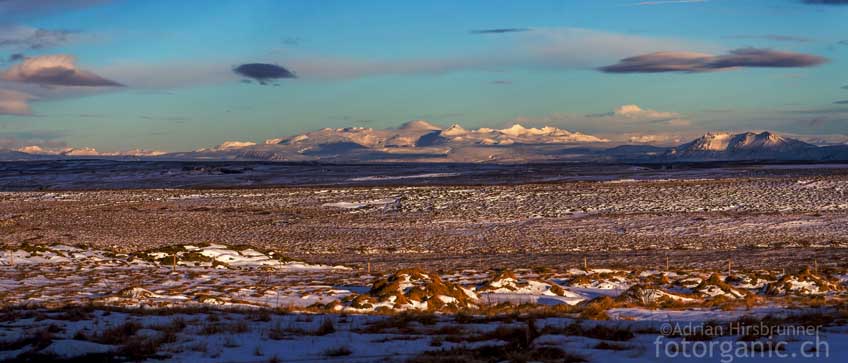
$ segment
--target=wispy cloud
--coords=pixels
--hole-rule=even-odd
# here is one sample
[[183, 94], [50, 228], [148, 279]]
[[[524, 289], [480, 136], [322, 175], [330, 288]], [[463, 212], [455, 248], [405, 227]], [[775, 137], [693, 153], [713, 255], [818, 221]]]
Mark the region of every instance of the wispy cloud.
[[510, 39], [489, 49], [476, 53], [428, 58], [400, 59], [360, 59], [314, 56], [297, 58], [293, 56], [286, 61], [286, 66], [301, 78], [337, 79], [342, 78], [356, 78], [379, 75], [402, 74], [436, 74], [468, 70], [501, 70], [511, 68], [541, 68], [564, 69], [590, 68], [635, 52], [651, 49], [658, 50], [686, 46], [687, 42], [668, 38], [658, 38], [574, 28], [539, 28]]
[[656, 1], [642, 1], [631, 5], [636, 6], [650, 6], [661, 5], [676, 4], [699, 3], [704, 3], [709, 1], [707, 0], [658, 0]]
[[31, 110], [28, 101], [35, 97], [26, 93], [16, 91], [0, 89], [0, 115], [27, 115], [31, 114]]
[[530, 28], [495, 28], [491, 29], [485, 29], [471, 30], [470, 33], [475, 34], [495, 34], [510, 33], [523, 32], [530, 31]]
[[788, 42], [800, 42], [804, 43], [813, 41], [813, 39], [802, 37], [789, 35], [769, 34], [762, 35], [737, 35], [727, 36], [723, 38], [730, 39], [758, 39], [775, 41]]
[[692, 52], [656, 52], [622, 59], [615, 64], [599, 68], [600, 71], [608, 73], [644, 73], [683, 72], [692, 73], [716, 71], [750, 67], [771, 68], [810, 67], [825, 63], [827, 59], [819, 56], [797, 53], [754, 48], [743, 48], [731, 51], [727, 54], [715, 56], [708, 54]]

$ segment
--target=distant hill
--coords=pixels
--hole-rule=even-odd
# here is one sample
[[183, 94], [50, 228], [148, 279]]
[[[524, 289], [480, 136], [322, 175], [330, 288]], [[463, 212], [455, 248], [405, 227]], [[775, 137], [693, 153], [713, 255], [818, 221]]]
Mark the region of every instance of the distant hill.
[[395, 129], [376, 129], [359, 127], [341, 128], [326, 128], [297, 135], [267, 140], [260, 144], [244, 141], [227, 141], [215, 147], [186, 152], [166, 153], [138, 150], [121, 153], [98, 153], [95, 149], [82, 148], [50, 153], [39, 153], [39, 147], [0, 151], [0, 160], [32, 160], [77, 158], [211, 160], [313, 161], [337, 163], [376, 162], [478, 162], [511, 163], [538, 162], [698, 162], [728, 161], [848, 161], [848, 145], [820, 146], [781, 136], [772, 132], [748, 132], [735, 134], [723, 132], [712, 132], [675, 147], [663, 147], [648, 145], [621, 145], [607, 148], [608, 140], [594, 136], [552, 127], [528, 128], [517, 124], [505, 129], [466, 129], [458, 125], [443, 128], [425, 121], [409, 121]]

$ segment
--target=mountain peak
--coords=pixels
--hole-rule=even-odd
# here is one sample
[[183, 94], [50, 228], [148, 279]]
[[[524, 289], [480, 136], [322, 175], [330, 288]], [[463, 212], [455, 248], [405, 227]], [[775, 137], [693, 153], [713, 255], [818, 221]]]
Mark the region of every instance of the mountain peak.
[[405, 123], [400, 126], [398, 130], [431, 130], [429, 131], [441, 130], [442, 128], [425, 120], [413, 120]]
[[501, 133], [512, 136], [518, 136], [522, 135], [526, 133], [530, 130], [532, 130], [533, 129], [528, 129], [521, 125], [517, 123], [511, 126], [511, 127], [500, 130]]
[[815, 145], [784, 137], [772, 132], [765, 131], [760, 133], [750, 132], [735, 134], [724, 132], [707, 133], [703, 136], [688, 143], [679, 146], [672, 150], [668, 155], [679, 158], [699, 160], [704, 159], [723, 159], [727, 160], [742, 159], [778, 159], [785, 155], [790, 156], [815, 147]]
[[451, 126], [441, 132], [442, 135], [447, 136], [460, 136], [468, 133], [468, 130], [467, 130], [458, 124], [452, 124]]

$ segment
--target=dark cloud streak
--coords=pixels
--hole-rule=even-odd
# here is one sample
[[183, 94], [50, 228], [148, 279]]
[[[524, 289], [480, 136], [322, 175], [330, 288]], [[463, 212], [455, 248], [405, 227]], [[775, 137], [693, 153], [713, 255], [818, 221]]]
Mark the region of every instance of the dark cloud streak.
[[260, 84], [265, 85], [270, 81], [279, 79], [298, 78], [295, 74], [287, 69], [279, 65], [263, 63], [248, 63], [237, 66], [233, 70], [233, 72], [241, 76], [254, 80]]
[[802, 2], [806, 4], [819, 5], [848, 5], [848, 0], [802, 0]]
[[743, 48], [730, 51], [728, 54], [716, 56], [707, 54], [687, 52], [660, 52], [640, 55], [623, 59], [614, 64], [597, 69], [606, 73], [651, 73], [674, 72], [696, 73], [725, 70], [748, 67], [773, 68], [810, 67], [825, 63], [827, 59], [819, 56], [797, 53], [754, 48]]
[[530, 28], [495, 28], [493, 29], [479, 29], [470, 31], [471, 34], [499, 34], [508, 33], [523, 32], [530, 31]]

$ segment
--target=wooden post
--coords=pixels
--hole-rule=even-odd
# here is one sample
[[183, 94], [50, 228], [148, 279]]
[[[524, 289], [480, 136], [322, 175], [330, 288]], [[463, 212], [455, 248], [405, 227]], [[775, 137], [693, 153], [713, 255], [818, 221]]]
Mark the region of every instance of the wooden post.
[[588, 272], [589, 271], [588, 266], [587, 257], [584, 256], [584, 270]]
[[371, 274], [372, 269], [371, 268], [371, 258], [369, 257], [367, 264], [367, 273], [370, 274]]
[[176, 272], [176, 265], [177, 261], [176, 258], [176, 254], [175, 252], [172, 256], [172, 268], [173, 272]]
[[669, 272], [670, 270], [670, 266], [669, 257], [670, 256], [666, 255], [666, 271]]
[[9, 251], [9, 256], [10, 266], [14, 266], [15, 265], [14, 256], [14, 251]]
[[732, 274], [732, 260], [730, 259], [728, 259], [728, 276], [731, 276]]

